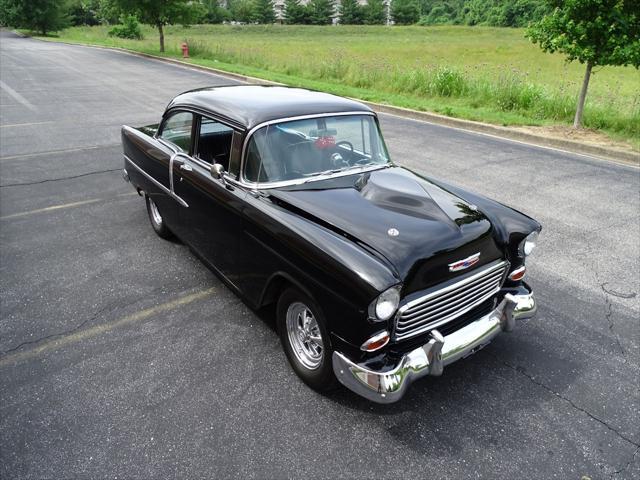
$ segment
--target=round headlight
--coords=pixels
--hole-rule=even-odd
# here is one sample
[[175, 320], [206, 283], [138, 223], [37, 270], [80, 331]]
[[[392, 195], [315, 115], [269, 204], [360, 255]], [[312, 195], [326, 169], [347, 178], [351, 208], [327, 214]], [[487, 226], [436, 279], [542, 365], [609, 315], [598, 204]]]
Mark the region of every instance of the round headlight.
[[387, 320], [393, 316], [397, 309], [399, 304], [400, 298], [399, 287], [392, 287], [381, 294], [375, 301], [375, 306], [374, 310], [376, 318], [382, 321]]
[[538, 239], [539, 232], [534, 231], [526, 237], [524, 241], [522, 242], [520, 247], [521, 253], [525, 257], [530, 255], [536, 246]]

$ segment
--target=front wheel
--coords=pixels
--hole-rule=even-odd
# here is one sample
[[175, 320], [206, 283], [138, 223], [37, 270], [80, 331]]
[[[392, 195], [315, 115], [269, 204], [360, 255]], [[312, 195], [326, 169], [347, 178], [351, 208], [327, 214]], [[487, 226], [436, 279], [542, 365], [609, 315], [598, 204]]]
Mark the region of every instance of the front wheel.
[[277, 311], [277, 321], [279, 334], [283, 348], [294, 371], [304, 382], [315, 390], [324, 391], [331, 390], [337, 385], [332, 366], [332, 352], [328, 331], [320, 310], [312, 299], [295, 289], [290, 288], [283, 292], [278, 302]]

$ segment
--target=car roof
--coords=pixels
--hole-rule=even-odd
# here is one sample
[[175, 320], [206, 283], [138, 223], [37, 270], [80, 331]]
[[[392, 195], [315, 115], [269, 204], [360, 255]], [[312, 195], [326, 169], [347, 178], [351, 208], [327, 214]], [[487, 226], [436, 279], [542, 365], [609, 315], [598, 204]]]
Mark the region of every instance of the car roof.
[[178, 107], [194, 107], [225, 118], [245, 128], [250, 129], [264, 122], [286, 118], [319, 114], [347, 112], [373, 112], [370, 108], [359, 102], [326, 93], [312, 91], [304, 89], [280, 86], [248, 85], [233, 85], [202, 88], [185, 92], [175, 97], [167, 106], [167, 110]]

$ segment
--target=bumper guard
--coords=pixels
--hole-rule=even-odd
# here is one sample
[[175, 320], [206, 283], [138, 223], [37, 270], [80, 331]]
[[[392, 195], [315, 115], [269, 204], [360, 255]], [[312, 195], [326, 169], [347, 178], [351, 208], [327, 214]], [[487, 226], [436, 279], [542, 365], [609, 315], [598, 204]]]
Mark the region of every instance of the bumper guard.
[[420, 378], [428, 375], [435, 376], [441, 375], [445, 366], [476, 352], [485, 346], [502, 331], [509, 332], [513, 330], [516, 320], [527, 319], [535, 315], [537, 308], [533, 293], [526, 294], [505, 294], [504, 298], [492, 312], [447, 336], [443, 336], [435, 329], [431, 331], [431, 339], [424, 345], [404, 355], [394, 368], [382, 372], [369, 369], [364, 365], [354, 363], [341, 353], [337, 351], [333, 353], [333, 368], [336, 376], [341, 383], [354, 392], [372, 401], [379, 403], [392, 403], [400, 400], [411, 383]]

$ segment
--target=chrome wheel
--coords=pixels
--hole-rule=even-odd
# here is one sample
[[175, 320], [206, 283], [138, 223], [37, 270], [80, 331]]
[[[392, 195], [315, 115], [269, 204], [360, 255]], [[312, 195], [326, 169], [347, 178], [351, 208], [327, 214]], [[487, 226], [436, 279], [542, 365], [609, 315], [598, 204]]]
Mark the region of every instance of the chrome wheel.
[[322, 361], [324, 353], [324, 346], [322, 336], [317, 322], [311, 310], [305, 305], [299, 302], [294, 302], [288, 308], [286, 314], [286, 327], [289, 342], [296, 357], [303, 366], [310, 370], [314, 370], [318, 368]]
[[155, 224], [159, 226], [162, 225], [162, 217], [157, 207], [151, 198], [149, 198], [149, 205], [152, 218]]

